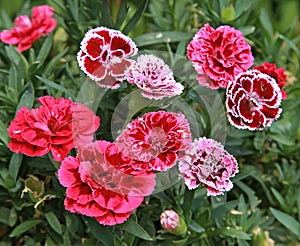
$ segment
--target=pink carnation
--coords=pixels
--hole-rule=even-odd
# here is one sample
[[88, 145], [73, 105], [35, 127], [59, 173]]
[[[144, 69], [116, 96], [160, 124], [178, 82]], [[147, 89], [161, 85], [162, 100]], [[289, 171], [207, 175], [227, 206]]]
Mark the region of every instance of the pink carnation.
[[160, 216], [160, 222], [163, 228], [167, 230], [167, 231], [171, 231], [173, 230], [180, 225], [179, 217], [177, 213], [173, 210], [169, 209], [171, 210], [165, 210]]
[[197, 73], [197, 79], [201, 85], [214, 89], [218, 89], [220, 87], [227, 87], [228, 82], [234, 80], [234, 77], [240, 73], [245, 71], [253, 65], [254, 58], [253, 58], [250, 45], [245, 41], [243, 35], [240, 31], [228, 26], [220, 26], [215, 31], [209, 24], [205, 24], [196, 34], [193, 39], [189, 44], [187, 48], [187, 53], [188, 59], [192, 61], [194, 67]]
[[[153, 190], [155, 185], [155, 175], [151, 174], [139, 177], [139, 176], [130, 175], [130, 167], [126, 170], [121, 171], [123, 161], [129, 161], [121, 158], [121, 156], [110, 158], [113, 163], [109, 163], [105, 156], [110, 154], [105, 154], [107, 147], [111, 146], [111, 143], [104, 141], [98, 141], [83, 148], [80, 148], [77, 157], [68, 157], [63, 161], [58, 173], [60, 183], [67, 188], [65, 202], [65, 208], [70, 211], [88, 216], [95, 217], [98, 222], [104, 225], [113, 225], [123, 223], [130, 215], [131, 211], [138, 207], [142, 202], [144, 197], [141, 195], [137, 195], [137, 192], [150, 194]], [[143, 178], [149, 182], [140, 182]], [[130, 187], [133, 190], [129, 191]]]
[[125, 77], [125, 69], [133, 62], [127, 58], [134, 56], [137, 52], [137, 48], [134, 42], [130, 38], [119, 31], [103, 27], [98, 27], [88, 31], [81, 42], [80, 50], [77, 55], [77, 59], [80, 67], [82, 70], [88, 77], [97, 82], [98, 86], [115, 89], [120, 86]]
[[164, 97], [170, 97], [175, 96], [181, 94], [184, 88], [180, 83], [176, 83], [172, 71], [167, 64], [165, 64], [163, 60], [153, 55], [140, 55], [137, 59], [137, 61], [132, 63], [130, 67], [126, 70], [126, 77], [129, 83], [137, 85], [142, 91], [142, 96], [152, 99], [161, 99]]
[[252, 70], [239, 74], [235, 79], [235, 81], [229, 83], [226, 93], [226, 101], [227, 115], [230, 123], [236, 127], [241, 129], [258, 130], [262, 130], [266, 127], [271, 125], [273, 121], [279, 117], [282, 110], [279, 107], [281, 103], [282, 95], [279, 87], [275, 79], [268, 75], [257, 70]]
[[285, 91], [282, 89], [285, 85], [286, 80], [286, 76], [284, 72], [284, 68], [277, 68], [276, 64], [265, 62], [258, 66], [255, 66], [254, 69], [267, 74], [275, 79], [278, 85], [281, 90], [283, 100], [284, 98], [285, 100], [287, 96]]
[[0, 33], [0, 37], [1, 41], [7, 44], [18, 44], [18, 49], [17, 47], [18, 52], [22, 52], [28, 49], [32, 46], [33, 42], [40, 38], [42, 35], [46, 34], [46, 35], [53, 31], [56, 26], [57, 21], [52, 17], [54, 12], [53, 8], [47, 5], [43, 5], [41, 6], [37, 6], [32, 8], [32, 15], [31, 19], [27, 16], [20, 16], [15, 19], [13, 28], [9, 30], [5, 30]]
[[201, 185], [207, 187], [207, 195], [219, 195], [223, 193], [232, 189], [233, 185], [229, 178], [233, 177], [238, 171], [238, 165], [236, 159], [224, 149], [224, 146], [212, 139], [208, 139], [204, 138], [197, 139], [192, 143], [190, 148], [186, 151], [186, 155], [179, 163], [179, 170], [185, 181], [185, 183], [189, 189], [194, 189]]
[[117, 139], [118, 145], [126, 156], [139, 162], [147, 162], [152, 170], [163, 171], [168, 169], [175, 165], [178, 157], [181, 157], [182, 153], [191, 143], [191, 135], [189, 125], [187, 120], [183, 114], [169, 112], [159, 111], [157, 112], [149, 112], [129, 123]]
[[[74, 146], [74, 138], [77, 142], [81, 141], [82, 145], [92, 141], [94, 132], [98, 129], [100, 122], [99, 117], [95, 116], [92, 111], [83, 105], [77, 104], [68, 99], [61, 98], [55, 99], [49, 96], [45, 96], [38, 99], [41, 105], [40, 107], [30, 110], [24, 106], [19, 110], [14, 120], [10, 124], [8, 128], [8, 132], [11, 139], [8, 145], [11, 151], [24, 154], [28, 156], [42, 156], [51, 151], [54, 161], [62, 161]], [[82, 109], [85, 113], [78, 115]], [[75, 117], [73, 119], [73, 112], [77, 112]]]

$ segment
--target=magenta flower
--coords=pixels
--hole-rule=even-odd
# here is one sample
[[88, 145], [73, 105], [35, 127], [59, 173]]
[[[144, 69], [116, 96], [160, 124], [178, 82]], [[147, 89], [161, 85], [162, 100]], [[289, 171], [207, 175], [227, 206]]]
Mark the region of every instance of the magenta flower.
[[5, 30], [0, 33], [0, 37], [1, 41], [7, 44], [11, 44], [13, 45], [18, 44], [17, 52], [22, 52], [31, 48], [32, 44], [43, 35], [46, 35], [53, 31], [56, 26], [57, 21], [52, 17], [54, 13], [54, 8], [47, 5], [37, 6], [32, 8], [32, 15], [31, 19], [27, 16], [19, 16], [15, 19], [13, 28], [9, 30]]
[[179, 170], [185, 181], [185, 183], [189, 189], [194, 189], [201, 185], [207, 187], [207, 195], [214, 195], [212, 196], [223, 194], [223, 193], [232, 189], [233, 185], [229, 178], [233, 177], [238, 171], [238, 164], [235, 158], [224, 149], [224, 146], [212, 139], [208, 139], [204, 138], [197, 139], [192, 143], [190, 148], [186, 151], [186, 155], [179, 163]]
[[192, 61], [194, 67], [197, 73], [197, 79], [200, 84], [209, 88], [216, 89], [220, 87], [226, 88], [229, 81], [233, 81], [236, 75], [249, 69], [253, 64], [254, 59], [251, 52], [251, 47], [244, 39], [243, 35], [240, 31], [228, 26], [221, 26], [214, 30], [209, 24], [205, 24], [195, 35], [187, 48], [187, 53], [188, 59]]
[[282, 98], [282, 94], [278, 85], [274, 78], [257, 70], [252, 70], [239, 74], [235, 79], [235, 81], [230, 82], [227, 88], [226, 95], [226, 104], [228, 120], [234, 126], [240, 129], [258, 130], [262, 130], [266, 127], [271, 125], [273, 121], [279, 117], [282, 110], [279, 108]]
[[55, 99], [49, 96], [45, 96], [38, 99], [41, 105], [40, 107], [30, 110], [24, 106], [19, 110], [14, 120], [10, 124], [8, 128], [8, 132], [11, 139], [8, 145], [11, 151], [29, 156], [42, 156], [51, 151], [54, 161], [62, 161], [74, 146], [74, 140], [78, 143], [85, 144], [93, 141], [93, 134], [98, 128], [100, 124], [100, 118], [93, 113], [90, 109], [83, 105], [78, 103], [73, 103], [71, 100], [62, 98]]
[[186, 232], [187, 228], [184, 220], [174, 211], [170, 209], [171, 210], [165, 210], [160, 216], [160, 222], [162, 227], [166, 230], [173, 234], [178, 235], [180, 235]]
[[[141, 193], [149, 195], [153, 191], [155, 184], [155, 174], [144, 174], [140, 176], [136, 176], [132, 175], [129, 165], [126, 170], [123, 165], [127, 165], [129, 160], [118, 155], [111, 156], [110, 153], [105, 153], [111, 143], [104, 141], [98, 141], [79, 149], [77, 158], [67, 157], [62, 163], [58, 172], [59, 181], [63, 186], [67, 187], [66, 192], [66, 197], [64, 203], [66, 209], [73, 213], [77, 213], [96, 218], [98, 222], [104, 225], [113, 225], [123, 223], [130, 215], [131, 211], [137, 208], [143, 202], [144, 196], [137, 193]], [[106, 159], [106, 155], [110, 156], [111, 163]]]
[[137, 52], [137, 48], [134, 42], [130, 38], [119, 31], [103, 27], [98, 27], [88, 31], [81, 42], [80, 50], [77, 55], [77, 59], [80, 67], [82, 70], [88, 77], [97, 82], [98, 86], [114, 89], [118, 88], [125, 77], [125, 70], [133, 62], [127, 58], [134, 56]]
[[130, 67], [126, 70], [126, 77], [129, 83], [137, 85], [142, 91], [142, 95], [147, 98], [152, 99], [161, 99], [164, 97], [170, 97], [175, 96], [181, 94], [184, 88], [180, 83], [176, 83], [172, 71], [167, 64], [165, 64], [163, 60], [153, 55], [140, 55], [137, 59], [137, 61], [132, 63]]
[[287, 96], [285, 91], [282, 89], [285, 85], [286, 81], [286, 76], [284, 72], [284, 68], [277, 68], [276, 64], [265, 62], [258, 66], [255, 66], [254, 69], [267, 74], [275, 79], [278, 85], [281, 90], [282, 95], [282, 99], [286, 99]]
[[117, 139], [118, 145], [124, 154], [130, 158], [140, 162], [148, 162], [152, 170], [163, 171], [168, 169], [175, 165], [178, 158], [181, 157], [182, 153], [191, 143], [191, 135], [189, 125], [187, 120], [183, 114], [169, 112], [160, 111], [156, 112], [149, 112], [129, 123]]

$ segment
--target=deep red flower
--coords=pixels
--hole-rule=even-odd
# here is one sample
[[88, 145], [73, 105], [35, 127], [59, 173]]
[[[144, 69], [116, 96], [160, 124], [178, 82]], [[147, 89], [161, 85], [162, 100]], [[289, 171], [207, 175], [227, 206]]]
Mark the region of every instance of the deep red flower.
[[188, 59], [192, 61], [194, 67], [197, 73], [197, 79], [201, 85], [214, 89], [218, 89], [220, 87], [227, 87], [228, 81], [233, 81], [235, 76], [251, 67], [253, 64], [254, 59], [251, 52], [251, 47], [244, 39], [243, 35], [240, 31], [228, 26], [221, 26], [214, 30], [209, 24], [205, 24], [195, 35], [187, 48], [187, 53]]
[[123, 153], [130, 158], [142, 162], [148, 162], [152, 170], [163, 171], [168, 169], [175, 165], [178, 157], [181, 157], [182, 152], [191, 144], [191, 135], [189, 125], [187, 120], [183, 114], [163, 111], [159, 111], [157, 112], [149, 112], [129, 123], [117, 139], [118, 145], [122, 150]]
[[271, 125], [273, 121], [279, 117], [282, 110], [279, 108], [282, 99], [282, 95], [279, 87], [275, 79], [268, 75], [257, 70], [240, 73], [235, 79], [235, 81], [230, 82], [227, 88], [226, 95], [226, 101], [227, 115], [230, 123], [236, 127], [241, 129], [260, 130], [264, 129], [266, 127]]
[[[122, 165], [126, 165], [130, 161], [115, 153], [111, 156], [110, 153], [105, 153], [108, 146], [112, 146], [111, 143], [104, 141], [98, 141], [79, 149], [77, 157], [68, 157], [63, 161], [58, 173], [60, 183], [67, 188], [65, 202], [65, 208], [71, 212], [78, 213], [96, 218], [98, 222], [104, 225], [113, 225], [123, 223], [130, 215], [131, 211], [138, 207], [142, 203], [144, 196], [138, 194], [146, 192], [149, 194], [153, 191], [155, 184], [155, 174], [145, 175], [141, 177], [130, 174], [130, 167], [122, 170]], [[105, 156], [111, 157], [109, 163]], [[147, 179], [150, 182], [140, 182]]]
[[275, 79], [278, 85], [281, 90], [283, 100], [284, 98], [285, 100], [287, 96], [285, 91], [282, 89], [285, 85], [286, 80], [286, 76], [284, 72], [285, 69], [283, 68], [277, 68], [276, 64], [265, 62], [258, 66], [254, 66], [254, 69], [267, 74]]
[[206, 139], [206, 137], [194, 140], [190, 147], [186, 152], [186, 156], [179, 162], [179, 170], [184, 179], [186, 184], [189, 189], [194, 189], [200, 186], [205, 186], [207, 189], [207, 195], [219, 195], [232, 189], [233, 185], [229, 178], [233, 177], [238, 171], [238, 164], [235, 158], [225, 150], [222, 144], [212, 139]]
[[31, 19], [27, 16], [20, 16], [15, 19], [14, 26], [11, 30], [5, 30], [0, 33], [0, 37], [1, 41], [7, 44], [18, 44], [18, 49], [17, 47], [18, 52], [22, 52], [28, 49], [32, 46], [33, 42], [40, 38], [43, 34], [49, 34], [55, 28], [57, 23], [56, 19], [52, 18], [55, 9], [47, 5], [43, 5], [41, 6], [37, 6], [32, 8], [32, 15]]
[[[15, 119], [10, 124], [8, 131], [11, 140], [8, 146], [12, 151], [30, 156], [42, 156], [51, 151], [54, 161], [62, 161], [74, 146], [74, 138], [78, 143], [80, 142], [84, 144], [92, 141], [94, 132], [98, 129], [100, 122], [99, 117], [95, 116], [92, 111], [85, 106], [75, 103], [68, 99], [61, 98], [55, 99], [49, 96], [45, 96], [38, 99], [41, 105], [40, 107], [30, 110], [23, 106], [18, 112]], [[79, 114], [79, 109], [84, 110], [85, 114]], [[73, 114], [74, 110], [77, 112], [75, 116]], [[83, 120], [87, 118], [88, 116], [88, 120]]]
[[103, 27], [98, 27], [88, 31], [81, 42], [80, 50], [77, 55], [77, 59], [80, 67], [82, 70], [88, 77], [97, 82], [99, 86], [115, 89], [119, 87], [125, 76], [125, 69], [132, 63], [128, 58], [135, 55], [137, 52], [137, 48], [134, 42], [130, 38], [119, 31]]

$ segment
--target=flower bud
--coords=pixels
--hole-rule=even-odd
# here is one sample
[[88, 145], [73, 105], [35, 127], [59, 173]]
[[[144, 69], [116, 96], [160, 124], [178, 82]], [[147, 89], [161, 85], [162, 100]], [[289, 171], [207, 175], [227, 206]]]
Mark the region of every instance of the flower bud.
[[175, 235], [180, 235], [185, 233], [187, 229], [185, 222], [175, 211], [171, 210], [165, 210], [160, 216], [160, 222], [163, 228]]
[[256, 246], [256, 245], [267, 246], [274, 246], [275, 244], [274, 240], [273, 239], [269, 237], [269, 233], [270, 232], [261, 230], [262, 229], [258, 227], [253, 230], [253, 237], [251, 243], [251, 245]]

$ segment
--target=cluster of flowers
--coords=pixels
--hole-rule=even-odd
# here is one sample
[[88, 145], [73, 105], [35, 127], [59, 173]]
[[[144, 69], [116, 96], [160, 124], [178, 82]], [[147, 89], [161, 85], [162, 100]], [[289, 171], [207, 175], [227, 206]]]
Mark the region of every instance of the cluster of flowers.
[[[11, 140], [8, 146], [12, 151], [30, 156], [42, 156], [51, 151], [54, 160], [62, 163], [58, 171], [59, 182], [66, 188], [65, 208], [72, 212], [94, 217], [103, 225], [113, 225], [124, 222], [133, 210], [140, 206], [144, 199], [154, 191], [156, 183], [156, 172], [165, 171], [175, 166], [179, 161], [179, 171], [189, 189], [194, 189], [200, 186], [207, 187], [207, 195], [218, 195], [230, 190], [234, 186], [230, 180], [238, 171], [237, 160], [223, 148], [221, 144], [212, 139], [202, 138], [192, 140], [188, 121], [183, 114], [163, 111], [149, 112], [129, 123], [113, 143], [102, 140], [94, 141], [93, 135], [100, 126], [100, 119], [92, 111], [82, 104], [72, 102], [68, 99], [46, 96], [38, 99], [41, 106], [30, 110], [23, 106], [7, 129]], [[195, 36], [187, 48], [187, 54], [197, 72], [197, 79], [201, 85], [214, 89], [222, 87], [226, 89], [226, 105], [229, 122], [238, 128], [247, 129], [262, 129], [270, 125], [281, 113], [280, 104], [285, 95], [281, 89], [284, 84], [285, 76], [282, 69], [277, 69], [275, 64], [266, 63], [247, 71], [254, 63], [250, 47], [245, 41], [241, 32], [228, 26], [221, 26], [215, 30], [206, 24]], [[136, 61], [130, 58], [137, 54], [137, 47], [131, 39], [119, 31], [103, 27], [98, 27], [87, 32], [81, 43], [77, 58], [80, 67], [84, 73], [101, 87], [116, 89], [126, 80], [141, 89], [144, 97], [155, 99], [180, 95], [184, 87], [175, 81], [172, 71], [163, 60], [153, 55], [140, 55]], [[53, 15], [50, 7], [40, 6], [42, 17], [37, 19], [34, 8], [31, 32], [36, 26], [36, 22], [42, 23]], [[31, 46], [33, 39], [24, 46], [24, 38], [16, 39], [12, 44], [19, 44], [19, 52]], [[19, 37], [25, 37], [20, 34], [18, 21], [12, 30], [1, 32], [1, 39], [8, 33], [18, 33]], [[52, 23], [38, 33], [48, 33], [56, 22]], [[77, 157], [68, 156], [71, 149], [77, 147]]]
[[279, 117], [281, 112], [280, 106], [281, 100], [286, 98], [286, 94], [282, 88], [285, 84], [286, 76], [283, 68], [277, 68], [276, 65], [266, 62], [258, 66], [254, 66], [252, 70], [247, 70], [253, 65], [254, 59], [251, 52], [251, 47], [244, 39], [243, 35], [240, 31], [228, 26], [221, 26], [214, 30], [209, 24], [205, 24], [195, 35], [187, 48], [187, 54], [188, 58], [192, 63], [197, 73], [197, 80], [202, 85], [212, 89], [226, 88], [226, 101], [227, 115], [230, 123], [239, 129], [262, 130], [266, 127], [271, 125], [273, 121]]

